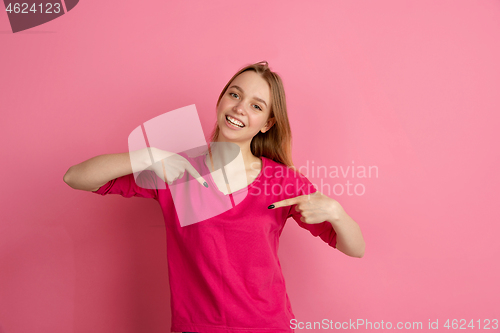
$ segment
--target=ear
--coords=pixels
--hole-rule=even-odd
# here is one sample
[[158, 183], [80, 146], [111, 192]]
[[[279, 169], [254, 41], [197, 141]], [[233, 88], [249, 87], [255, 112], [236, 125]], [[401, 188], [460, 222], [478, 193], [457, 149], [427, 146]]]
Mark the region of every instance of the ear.
[[265, 126], [265, 127], [262, 128], [261, 131], [263, 133], [267, 132], [276, 122], [275, 118], [270, 118], [267, 122]]

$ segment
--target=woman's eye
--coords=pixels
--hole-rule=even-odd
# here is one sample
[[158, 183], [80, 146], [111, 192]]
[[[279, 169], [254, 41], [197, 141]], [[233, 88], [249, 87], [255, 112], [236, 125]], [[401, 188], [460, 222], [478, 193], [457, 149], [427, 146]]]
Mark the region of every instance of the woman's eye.
[[[235, 96], [239, 96], [235, 93], [231, 92], [228, 93], [229, 95], [234, 97]], [[258, 107], [257, 108], [261, 111], [262, 111], [262, 108], [258, 105], [254, 105]]]

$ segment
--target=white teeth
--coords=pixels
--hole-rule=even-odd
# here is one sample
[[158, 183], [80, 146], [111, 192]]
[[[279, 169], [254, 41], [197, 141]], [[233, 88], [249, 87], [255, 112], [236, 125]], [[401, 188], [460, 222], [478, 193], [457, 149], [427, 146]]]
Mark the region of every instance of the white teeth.
[[230, 123], [232, 123], [240, 127], [244, 127], [244, 124], [237, 120], [229, 116], [226, 116], [226, 117]]

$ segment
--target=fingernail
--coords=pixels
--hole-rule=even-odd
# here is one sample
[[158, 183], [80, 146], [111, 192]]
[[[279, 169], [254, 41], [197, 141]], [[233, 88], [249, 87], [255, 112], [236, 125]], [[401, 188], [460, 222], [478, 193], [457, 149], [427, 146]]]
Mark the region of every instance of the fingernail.
[[208, 186], [207, 182], [204, 182], [203, 184], [207, 189], [208, 187]]
[[268, 206], [268, 209], [272, 209], [276, 207], [275, 206], [274, 204], [270, 204], [272, 205]]

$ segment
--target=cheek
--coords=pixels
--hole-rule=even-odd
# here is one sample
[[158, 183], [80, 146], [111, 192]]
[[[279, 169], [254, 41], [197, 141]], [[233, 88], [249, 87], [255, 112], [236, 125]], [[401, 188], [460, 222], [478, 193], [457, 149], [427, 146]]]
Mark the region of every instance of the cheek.
[[219, 107], [217, 107], [216, 112], [217, 118], [220, 118], [222, 116], [223, 112], [222, 113], [223, 107], [222, 102], [221, 104], [220, 102]]
[[227, 110], [228, 106], [228, 104], [225, 100], [225, 98], [222, 98], [219, 103], [219, 105], [216, 109], [217, 116], [220, 116], [223, 111], [223, 110]]
[[263, 127], [264, 126], [266, 122], [266, 118], [263, 116], [255, 115], [257, 116], [251, 117], [250, 121], [252, 125], [252, 127], [259, 128], [259, 129]]

